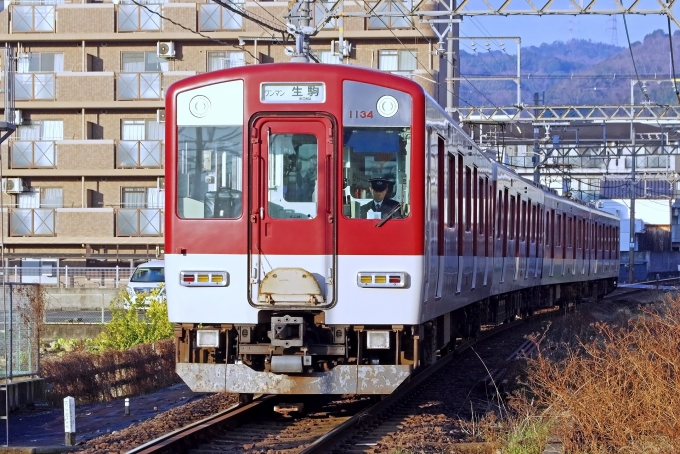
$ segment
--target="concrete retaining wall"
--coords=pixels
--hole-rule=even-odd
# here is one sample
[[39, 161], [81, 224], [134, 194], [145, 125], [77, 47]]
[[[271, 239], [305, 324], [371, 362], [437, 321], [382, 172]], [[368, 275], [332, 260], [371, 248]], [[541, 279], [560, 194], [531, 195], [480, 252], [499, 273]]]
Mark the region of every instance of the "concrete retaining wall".
[[101, 324], [69, 323], [50, 323], [44, 325], [44, 330], [42, 338], [42, 342], [50, 342], [60, 338], [65, 339], [94, 339], [98, 335], [105, 330], [105, 325]]
[[108, 309], [111, 301], [117, 297], [120, 291], [125, 289], [113, 289], [67, 288], [53, 287], [45, 286], [47, 309], [48, 311], [69, 310], [95, 310]]
[[[45, 381], [41, 378], [29, 378], [25, 379], [20, 378], [9, 381], [7, 395], [9, 400], [8, 405], [10, 412], [45, 399]], [[5, 393], [0, 392], [0, 415], [4, 416], [6, 407], [5, 402]]]

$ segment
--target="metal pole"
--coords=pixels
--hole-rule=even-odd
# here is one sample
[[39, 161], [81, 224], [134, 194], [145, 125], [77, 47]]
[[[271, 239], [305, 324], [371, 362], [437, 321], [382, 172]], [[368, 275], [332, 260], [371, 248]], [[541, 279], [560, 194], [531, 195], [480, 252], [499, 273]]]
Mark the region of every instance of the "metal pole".
[[[533, 176], [533, 180], [535, 184], [540, 184], [540, 172], [539, 167], [540, 157], [539, 134], [539, 128], [534, 126], [534, 141], [533, 150], [534, 154], [533, 157], [533, 165], [534, 169]], [[538, 107], [539, 99], [537, 91], [534, 95], [534, 105]], [[534, 117], [536, 121], [538, 118], [538, 109], [534, 109]]]
[[629, 283], [634, 283], [634, 263], [635, 241], [635, 208], [636, 186], [635, 182], [636, 162], [635, 137], [635, 130], [634, 125], [631, 125], [632, 141], [631, 188], [630, 215], [630, 233], [629, 256]]
[[338, 7], [338, 16], [337, 23], [339, 34], [339, 43], [338, 48], [339, 52], [340, 62], [344, 64], [344, 54], [345, 50], [344, 37], [344, 0], [340, 0]]
[[447, 112], [452, 112], [454, 105], [454, 68], [453, 29], [452, 31], [453, 25], [451, 21], [448, 26], [447, 41], [447, 72], [446, 83], [447, 93], [446, 104]]

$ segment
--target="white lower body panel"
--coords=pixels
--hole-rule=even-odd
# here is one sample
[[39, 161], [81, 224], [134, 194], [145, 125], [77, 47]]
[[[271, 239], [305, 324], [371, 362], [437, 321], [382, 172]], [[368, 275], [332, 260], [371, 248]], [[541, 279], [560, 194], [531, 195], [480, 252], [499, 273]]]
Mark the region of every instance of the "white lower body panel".
[[[338, 256], [335, 283], [337, 290], [336, 302], [326, 310], [326, 324], [420, 324], [423, 294], [422, 285], [423, 256]], [[165, 273], [169, 318], [172, 323], [212, 323], [254, 324], [258, 322], [258, 311], [262, 309], [270, 310], [279, 308], [266, 305], [254, 307], [248, 302], [248, 294], [251, 290], [251, 277], [247, 267], [247, 255], [233, 255], [203, 254], [189, 255], [165, 254]], [[357, 285], [358, 272], [404, 272], [408, 274], [406, 288], [364, 288]], [[225, 287], [189, 287], [181, 285], [179, 279], [180, 271], [227, 271], [229, 284]], [[306, 263], [304, 257], [296, 256], [294, 262], [296, 266], [302, 266], [316, 277], [327, 301], [332, 299], [332, 287], [326, 283], [328, 269], [315, 269], [319, 263], [331, 263], [330, 257], [320, 262], [317, 257], [311, 257]], [[267, 255], [266, 259], [268, 268], [289, 267], [291, 260], [284, 256]]]

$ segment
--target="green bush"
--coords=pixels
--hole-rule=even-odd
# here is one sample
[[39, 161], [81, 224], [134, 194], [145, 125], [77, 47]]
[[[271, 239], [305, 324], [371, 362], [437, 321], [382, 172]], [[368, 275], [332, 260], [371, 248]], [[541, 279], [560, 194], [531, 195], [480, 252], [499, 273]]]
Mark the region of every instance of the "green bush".
[[166, 299], [162, 296], [162, 286], [148, 293], [138, 294], [134, 299], [125, 291], [121, 292], [116, 300], [112, 301], [111, 306], [112, 320], [105, 326], [105, 331], [96, 338], [94, 343], [101, 350], [111, 349], [124, 350], [139, 344], [149, 343], [172, 337], [173, 333], [173, 325], [169, 322]]

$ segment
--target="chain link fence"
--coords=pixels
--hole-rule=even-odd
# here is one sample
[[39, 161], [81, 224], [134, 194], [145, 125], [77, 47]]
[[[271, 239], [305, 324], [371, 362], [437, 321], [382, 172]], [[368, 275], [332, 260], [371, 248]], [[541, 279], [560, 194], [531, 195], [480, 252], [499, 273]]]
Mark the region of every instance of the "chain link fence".
[[74, 267], [59, 267], [48, 265], [41, 266], [12, 266], [2, 268], [2, 275], [0, 279], [8, 283], [39, 284], [46, 286], [58, 286], [64, 288], [125, 288], [135, 268], [122, 267], [100, 268]]
[[24, 376], [30, 376], [39, 374], [39, 367], [40, 341], [42, 333], [45, 304], [44, 292], [40, 285], [5, 283], [2, 287], [5, 292], [0, 292], [2, 299], [0, 306], [0, 378], [10, 378]]

